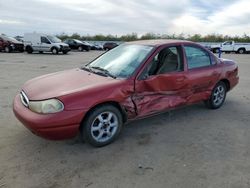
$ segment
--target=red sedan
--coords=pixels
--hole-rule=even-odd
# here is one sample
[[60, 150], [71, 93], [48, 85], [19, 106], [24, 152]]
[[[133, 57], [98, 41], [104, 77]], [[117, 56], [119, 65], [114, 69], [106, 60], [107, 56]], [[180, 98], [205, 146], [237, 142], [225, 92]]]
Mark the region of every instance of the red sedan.
[[64, 139], [74, 137], [79, 131], [87, 142], [95, 146], [103, 146], [108, 144], [115, 140], [119, 134], [124, 123], [128, 121], [153, 115], [181, 106], [204, 101], [207, 106], [212, 109], [216, 109], [222, 106], [226, 97], [227, 92], [233, 88], [239, 81], [237, 64], [231, 60], [219, 59], [210, 52], [201, 46], [195, 43], [187, 41], [169, 40], [149, 40], [125, 43], [104, 54], [83, 67], [50, 74], [35, 78], [25, 83], [20, 92], [14, 99], [14, 112], [17, 118], [29, 129], [35, 134], [48, 139]]

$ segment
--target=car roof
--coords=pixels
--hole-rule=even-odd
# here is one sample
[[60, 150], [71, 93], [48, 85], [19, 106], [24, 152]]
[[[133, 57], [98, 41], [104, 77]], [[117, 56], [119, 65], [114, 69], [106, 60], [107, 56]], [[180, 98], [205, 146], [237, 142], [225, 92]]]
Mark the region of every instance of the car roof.
[[166, 44], [175, 44], [179, 43], [177, 44], [181, 43], [184, 44], [182, 43], [191, 44], [189, 43], [194, 44], [196, 43], [193, 42], [184, 40], [180, 40], [164, 39], [159, 39], [155, 40], [141, 40], [129, 42], [126, 43], [128, 44], [132, 44], [145, 45], [156, 46], [160, 46]]

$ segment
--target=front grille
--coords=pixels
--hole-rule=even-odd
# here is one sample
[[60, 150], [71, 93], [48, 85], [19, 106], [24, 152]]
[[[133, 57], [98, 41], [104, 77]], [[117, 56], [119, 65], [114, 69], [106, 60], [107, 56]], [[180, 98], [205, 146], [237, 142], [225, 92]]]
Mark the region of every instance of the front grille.
[[29, 100], [26, 94], [22, 91], [20, 93], [21, 102], [22, 102], [24, 106], [28, 107], [29, 105]]

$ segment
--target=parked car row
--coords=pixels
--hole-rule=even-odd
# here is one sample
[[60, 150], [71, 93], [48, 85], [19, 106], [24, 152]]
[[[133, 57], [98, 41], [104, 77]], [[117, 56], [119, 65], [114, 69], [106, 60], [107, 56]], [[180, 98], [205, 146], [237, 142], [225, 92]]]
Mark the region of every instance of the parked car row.
[[56, 37], [55, 36], [37, 33], [27, 33], [22, 37], [18, 36], [18, 39], [14, 38], [3, 35], [0, 35], [0, 51], [4, 51], [8, 53], [13, 51], [17, 51], [21, 52], [25, 51], [30, 54], [34, 52], [40, 52], [38, 53], [48, 52], [52, 52], [53, 54], [57, 54], [61, 52], [61, 53], [66, 54], [71, 50], [85, 51], [96, 50], [109, 50], [117, 46], [118, 46], [118, 44], [113, 42], [108, 42], [103, 45], [103, 46], [99, 44], [91, 44], [85, 41], [81, 41], [76, 39], [67, 39], [63, 41]]

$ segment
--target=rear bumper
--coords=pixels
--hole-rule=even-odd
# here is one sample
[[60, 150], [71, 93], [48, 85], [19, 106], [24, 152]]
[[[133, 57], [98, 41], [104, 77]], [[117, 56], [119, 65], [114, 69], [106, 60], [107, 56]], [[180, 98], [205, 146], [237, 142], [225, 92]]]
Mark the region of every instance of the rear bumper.
[[47, 115], [35, 113], [30, 110], [22, 104], [19, 95], [17, 95], [14, 100], [13, 109], [13, 111], [16, 117], [21, 121], [23, 125], [27, 128], [33, 133], [41, 137], [52, 140], [59, 140], [68, 139], [76, 136], [79, 130], [80, 124], [85, 114], [82, 110], [64, 111], [58, 113], [52, 114], [45, 114]]

